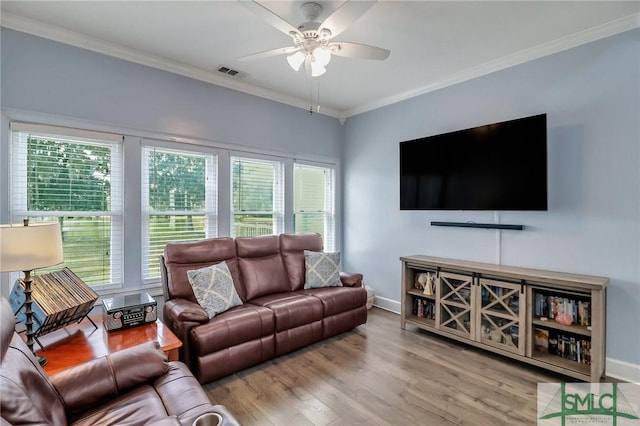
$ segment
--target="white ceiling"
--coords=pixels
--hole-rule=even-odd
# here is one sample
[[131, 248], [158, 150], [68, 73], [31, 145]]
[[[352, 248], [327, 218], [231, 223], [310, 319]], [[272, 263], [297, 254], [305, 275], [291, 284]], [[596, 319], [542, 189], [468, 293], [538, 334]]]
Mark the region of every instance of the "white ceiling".
[[[285, 56], [249, 61], [238, 61], [239, 56], [291, 45], [291, 39], [270, 26], [251, 11], [235, 1], [4, 1], [0, 2], [2, 26], [33, 34], [228, 87], [307, 109], [319, 99], [322, 113], [339, 118], [347, 117], [417, 95], [631, 29], [640, 27], [640, 1], [490, 1], [379, 1], [334, 40], [369, 44], [391, 50], [390, 58], [379, 61], [333, 57], [325, 75], [309, 81], [302, 70], [296, 74], [288, 65]], [[303, 1], [262, 1], [261, 3], [295, 26], [304, 21], [299, 8]], [[320, 22], [344, 2], [319, 0], [324, 9]], [[216, 71], [221, 65], [240, 71], [240, 77], [231, 77]]]

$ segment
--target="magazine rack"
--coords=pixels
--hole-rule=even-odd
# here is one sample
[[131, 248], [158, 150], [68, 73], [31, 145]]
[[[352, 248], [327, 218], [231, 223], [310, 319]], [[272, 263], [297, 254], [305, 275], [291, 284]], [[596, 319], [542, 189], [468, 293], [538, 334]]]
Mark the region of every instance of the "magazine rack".
[[[81, 322], [85, 317], [97, 328], [96, 324], [88, 316], [98, 298], [97, 293], [86, 284], [69, 269], [65, 268], [61, 270], [43, 274], [34, 278], [32, 285], [32, 302], [34, 339], [43, 350], [45, 349], [38, 337], [54, 331], [72, 323]], [[25, 296], [22, 280], [16, 280], [10, 294], [9, 299], [15, 315], [19, 322], [26, 322], [26, 313], [24, 307]]]

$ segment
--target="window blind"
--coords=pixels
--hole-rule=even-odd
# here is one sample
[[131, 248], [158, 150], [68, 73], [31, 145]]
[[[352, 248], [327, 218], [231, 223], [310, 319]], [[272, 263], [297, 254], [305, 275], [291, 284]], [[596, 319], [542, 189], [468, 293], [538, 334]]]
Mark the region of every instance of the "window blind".
[[293, 190], [294, 204], [294, 233], [305, 233], [316, 232], [322, 234], [325, 251], [335, 251], [335, 212], [334, 206], [335, 202], [334, 173], [333, 168], [294, 163], [294, 186]]
[[231, 156], [232, 188], [232, 200], [231, 204], [232, 210], [232, 232], [234, 237], [246, 237], [263, 235], [278, 234], [284, 231], [284, 164], [279, 161]]
[[64, 255], [64, 264], [37, 271], [41, 273], [68, 267], [85, 282], [97, 290], [122, 286], [122, 225], [123, 221], [122, 190], [122, 136], [96, 132], [87, 132], [79, 130], [19, 123], [12, 123], [10, 206], [11, 221], [17, 223], [26, 217], [31, 221], [58, 221], [61, 225]]
[[163, 253], [165, 245], [170, 242], [195, 240], [217, 236], [217, 156], [206, 153], [167, 149], [154, 146], [144, 146], [143, 151], [143, 171], [142, 194], [143, 218], [143, 243], [142, 269], [144, 280], [152, 280], [160, 277], [159, 256]]

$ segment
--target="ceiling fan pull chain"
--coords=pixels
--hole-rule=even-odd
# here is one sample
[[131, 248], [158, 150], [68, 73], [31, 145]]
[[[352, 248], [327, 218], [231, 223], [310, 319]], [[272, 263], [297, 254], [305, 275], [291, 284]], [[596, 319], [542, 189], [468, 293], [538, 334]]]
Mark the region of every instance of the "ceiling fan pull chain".
[[313, 80], [311, 80], [310, 83], [310, 95], [309, 110], [309, 114], [312, 115], [313, 113]]

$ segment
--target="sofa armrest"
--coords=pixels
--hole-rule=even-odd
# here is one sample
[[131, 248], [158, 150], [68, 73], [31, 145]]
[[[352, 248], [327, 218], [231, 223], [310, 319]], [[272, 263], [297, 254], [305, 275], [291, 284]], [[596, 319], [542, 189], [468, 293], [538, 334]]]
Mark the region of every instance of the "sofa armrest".
[[206, 324], [209, 320], [207, 313], [199, 304], [186, 299], [174, 298], [166, 301], [163, 308], [163, 322], [167, 325], [183, 344], [179, 349], [180, 360], [187, 364], [190, 368], [194, 368], [194, 361], [192, 352], [190, 346], [190, 330], [201, 324]]
[[205, 323], [209, 321], [209, 317], [203, 307], [197, 303], [184, 299], [172, 299], [165, 302], [165, 306], [163, 311], [167, 317], [168, 316], [167, 320], [172, 320], [178, 322], [190, 322]]
[[176, 416], [172, 416], [162, 419], [158, 420], [151, 423], [147, 424], [147, 426], [182, 426], [182, 425]]
[[363, 275], [359, 273], [340, 272], [340, 279], [343, 286], [350, 287], [361, 287], [362, 285]]
[[62, 398], [67, 412], [73, 412], [95, 404], [106, 398], [112, 398], [128, 390], [165, 374], [169, 368], [166, 357], [159, 347], [158, 342], [149, 342], [92, 360], [55, 374], [50, 377], [51, 382]]

